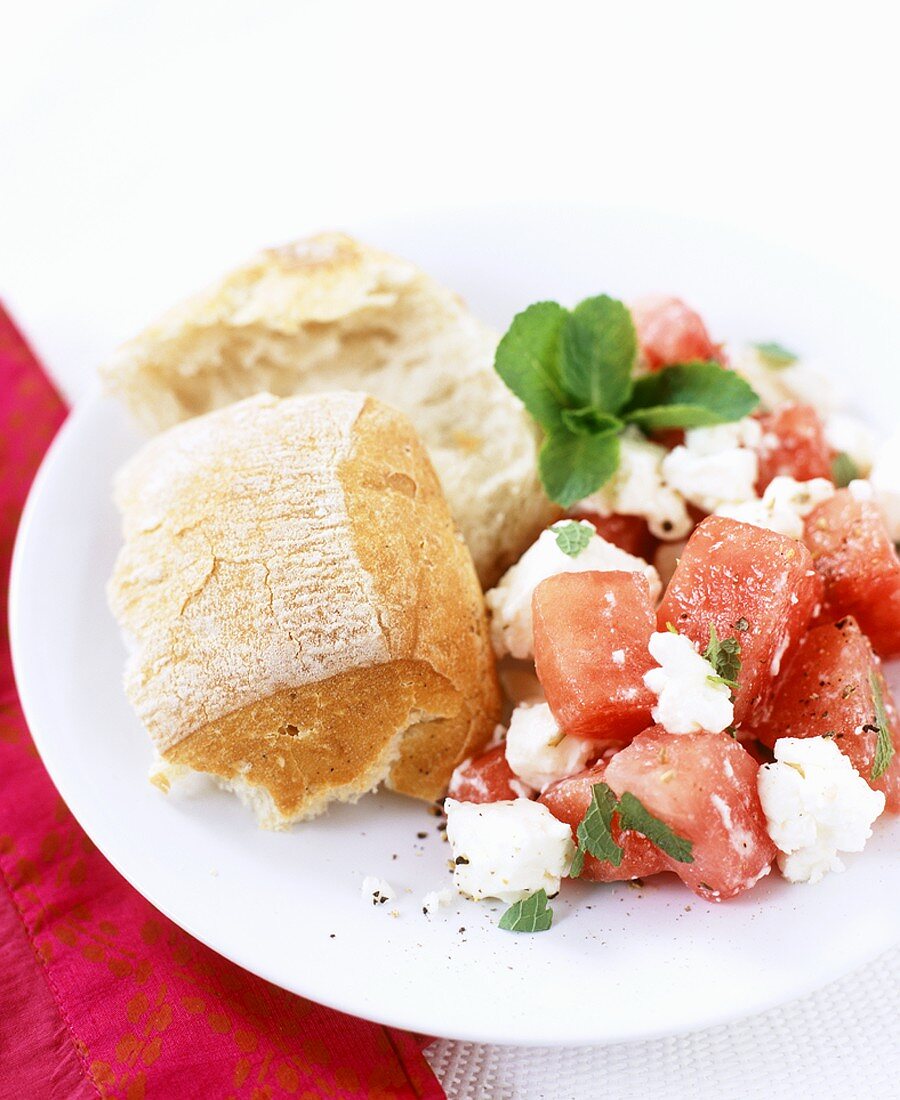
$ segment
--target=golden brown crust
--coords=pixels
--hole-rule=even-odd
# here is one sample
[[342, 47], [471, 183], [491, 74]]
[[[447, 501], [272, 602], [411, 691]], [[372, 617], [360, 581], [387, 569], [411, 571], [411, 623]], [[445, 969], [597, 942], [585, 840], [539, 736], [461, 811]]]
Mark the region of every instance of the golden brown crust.
[[[443, 793], [455, 765], [489, 739], [500, 714], [500, 698], [481, 591], [468, 550], [456, 530], [433, 467], [412, 426], [403, 415], [370, 397], [348, 402], [339, 394], [319, 398], [257, 399], [177, 430], [181, 478], [178, 500], [160, 499], [145, 517], [150, 477], [164, 495], [170, 479], [159, 480], [159, 462], [169, 449], [163, 437], [132, 468], [122, 499], [129, 538], [111, 592], [117, 613], [143, 642], [130, 683], [166, 764], [207, 773], [249, 797], [264, 824], [277, 827], [319, 813], [331, 799], [353, 801], [385, 779], [395, 790], [430, 801]], [[228, 564], [249, 550], [247, 536], [253, 530], [252, 558], [262, 560], [278, 545], [285, 554], [285, 521], [289, 543], [300, 547], [307, 522], [335, 524], [346, 530], [331, 604], [322, 573], [307, 574], [301, 552], [293, 570], [266, 568], [270, 586], [265, 604], [310, 608], [340, 624], [347, 576], [358, 576], [369, 594], [372, 624], [379, 638], [346, 635], [357, 665], [324, 677], [313, 663], [286, 665], [278, 690], [261, 692], [243, 678], [251, 666], [225, 661], [219, 678], [209, 681], [193, 712], [202, 717], [181, 728], [186, 708], [160, 708], [159, 691], [172, 691], [172, 668], [163, 677], [156, 662], [146, 662], [149, 636], [158, 650], [166, 639], [181, 638], [187, 650], [169, 661], [189, 665], [195, 690], [198, 661], [210, 660], [202, 639], [245, 638], [262, 652], [286, 625], [259, 607], [245, 575], [219, 570], [217, 584], [238, 585], [238, 592], [205, 588], [202, 600], [159, 599], [160, 578], [176, 576], [183, 517], [146, 532], [147, 521], [186, 500], [207, 499], [191, 516], [191, 529], [215, 546], [216, 560]], [[273, 469], [264, 452], [289, 428], [290, 440], [300, 440], [305, 422], [322, 424], [324, 417], [345, 418], [349, 442], [329, 478], [303, 464], [289, 469], [293, 450], [275, 449], [279, 464]], [[209, 469], [226, 469], [233, 485], [241, 476], [244, 436], [253, 441], [253, 483], [260, 485], [257, 507], [244, 498], [242, 524], [222, 524], [222, 511], [235, 494], [196, 496], [193, 478], [209, 479]], [[220, 690], [249, 701], [222, 714]], [[289, 630], [295, 642], [302, 636], [302, 615]], [[267, 526], [276, 499], [279, 519], [276, 528]], [[323, 517], [322, 502], [338, 509]], [[308, 477], [308, 492], [298, 483]]]

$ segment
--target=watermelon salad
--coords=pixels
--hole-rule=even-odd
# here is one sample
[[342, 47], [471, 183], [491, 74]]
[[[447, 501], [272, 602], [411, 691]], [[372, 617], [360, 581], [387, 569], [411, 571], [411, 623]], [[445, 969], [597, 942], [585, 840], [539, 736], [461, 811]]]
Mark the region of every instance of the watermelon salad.
[[900, 447], [839, 408], [830, 380], [778, 343], [732, 347], [713, 341], [699, 315], [675, 298], [649, 298], [630, 306], [602, 296], [570, 309], [541, 302], [518, 315], [497, 350], [497, 372], [531, 412], [542, 432], [541, 479], [561, 513], [486, 595], [493, 640], [509, 702], [508, 719], [486, 751], [457, 767], [444, 806], [457, 892], [506, 904], [499, 926], [512, 931], [545, 931], [552, 923], [550, 900], [574, 878], [602, 884], [674, 874], [690, 891], [711, 902], [724, 902], [750, 890], [773, 869], [791, 884], [813, 884], [843, 867], [844, 853], [861, 852], [881, 816], [900, 812], [900, 723], [882, 665], [900, 652]]

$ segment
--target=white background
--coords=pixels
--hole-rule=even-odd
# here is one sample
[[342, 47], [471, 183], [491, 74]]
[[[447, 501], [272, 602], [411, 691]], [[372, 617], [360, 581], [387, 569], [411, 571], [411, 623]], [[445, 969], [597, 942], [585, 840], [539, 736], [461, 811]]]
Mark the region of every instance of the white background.
[[[693, 215], [789, 244], [878, 285], [900, 301], [897, 126], [900, 80], [892, 6], [885, 3], [505, 3], [183, 2], [3, 2], [0, 15], [0, 293], [71, 398], [83, 391], [98, 360], [166, 305], [258, 248], [318, 228], [347, 228], [388, 215], [499, 201], [585, 199], [608, 205]], [[728, 1078], [734, 1048], [751, 1037], [738, 1031], [704, 1049], [705, 1079], [714, 1090]], [[634, 1057], [649, 1058], [645, 1048], [604, 1063], [609, 1096], [639, 1095]], [[681, 1057], [663, 1061], [657, 1095], [690, 1096], [696, 1085], [685, 1045]], [[809, 1016], [795, 1011], [774, 1024], [782, 1042], [802, 1048]], [[769, 1095], [806, 1095], [793, 1074], [790, 1083], [768, 1065]], [[808, 1081], [827, 1079], [841, 1060], [837, 1042], [831, 1069], [819, 1057]], [[515, 1094], [537, 1095], [534, 1076], [521, 1073]], [[874, 1036], [869, 1063], [882, 1062]]]

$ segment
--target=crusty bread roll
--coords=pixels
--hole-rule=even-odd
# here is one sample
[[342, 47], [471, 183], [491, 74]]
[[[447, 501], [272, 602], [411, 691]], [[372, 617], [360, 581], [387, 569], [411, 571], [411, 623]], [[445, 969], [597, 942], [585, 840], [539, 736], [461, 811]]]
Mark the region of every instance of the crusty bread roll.
[[343, 235], [332, 233], [264, 252], [213, 287], [178, 306], [122, 348], [102, 371], [108, 389], [122, 397], [142, 424], [155, 431], [263, 390], [281, 396], [302, 392], [363, 390], [407, 412], [426, 444], [455, 517], [471, 551], [482, 583], [488, 588], [559, 512], [543, 494], [536, 468], [538, 437], [531, 420], [492, 370], [497, 335], [473, 318], [458, 298], [409, 263], [364, 246]]
[[151, 440], [118, 475], [115, 491], [126, 537], [109, 585], [110, 606], [133, 646], [126, 672], [126, 690], [166, 766], [211, 774], [253, 806], [263, 826], [278, 827], [318, 814], [332, 800], [353, 801], [383, 781], [396, 790], [429, 801], [442, 795], [454, 766], [489, 738], [499, 715], [499, 694], [480, 590], [468, 550], [459, 535], [428, 457], [407, 417], [365, 394], [342, 392], [283, 400], [262, 394], [180, 425]]

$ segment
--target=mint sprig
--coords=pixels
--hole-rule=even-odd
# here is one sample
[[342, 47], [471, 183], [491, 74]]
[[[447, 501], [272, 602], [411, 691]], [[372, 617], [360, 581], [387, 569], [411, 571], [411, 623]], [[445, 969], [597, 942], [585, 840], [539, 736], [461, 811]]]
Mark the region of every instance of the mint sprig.
[[875, 749], [870, 777], [872, 781], [878, 780], [887, 770], [892, 760], [894, 752], [889, 720], [884, 703], [883, 693], [880, 678], [876, 671], [871, 671], [870, 676], [870, 682], [875, 710], [875, 723], [878, 729]]
[[616, 867], [621, 865], [624, 853], [622, 846], [612, 837], [612, 815], [618, 815], [620, 829], [638, 832], [676, 861], [689, 863], [693, 862], [691, 842], [677, 835], [667, 825], [648, 810], [635, 795], [625, 791], [619, 799], [608, 785], [602, 781], [592, 785], [590, 805], [576, 831], [577, 848], [570, 870], [570, 878], [579, 877], [583, 870], [585, 852]]
[[497, 347], [494, 368], [544, 431], [545, 438], [539, 458], [539, 472], [548, 497], [566, 508], [601, 488], [617, 471], [620, 458], [619, 437], [629, 423], [651, 432], [664, 428], [691, 428], [738, 420], [753, 411], [760, 399], [742, 378], [714, 362], [692, 362], [668, 367], [635, 381], [634, 374], [638, 345], [631, 313], [622, 301], [603, 295], [583, 300], [571, 312], [552, 300], [533, 304], [516, 316]]
[[516, 902], [505, 911], [498, 923], [499, 928], [513, 932], [532, 933], [548, 930], [551, 926], [553, 917], [553, 910], [548, 904], [548, 896], [543, 888], [528, 897]]
[[846, 488], [854, 480], [860, 478], [861, 474], [857, 465], [851, 456], [845, 452], [838, 452], [832, 460], [831, 467], [832, 480], [837, 488]]

